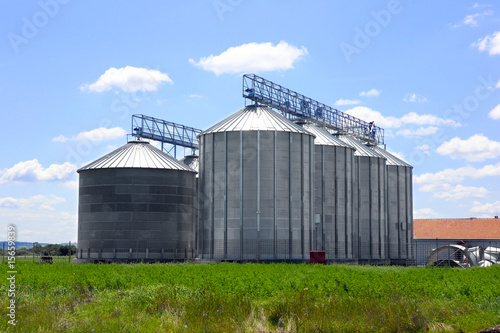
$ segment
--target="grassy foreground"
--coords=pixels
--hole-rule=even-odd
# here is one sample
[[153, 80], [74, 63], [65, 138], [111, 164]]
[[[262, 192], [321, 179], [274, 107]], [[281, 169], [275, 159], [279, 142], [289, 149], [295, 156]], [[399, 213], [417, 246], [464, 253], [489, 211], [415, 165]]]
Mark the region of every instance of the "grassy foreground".
[[[0, 331], [35, 332], [388, 332], [453, 331], [474, 332], [500, 324], [500, 265], [487, 268], [455, 269], [451, 268], [416, 268], [333, 265], [259, 264], [153, 264], [69, 265], [66, 259], [50, 265], [32, 264], [29, 259], [16, 262], [16, 326], [8, 324], [8, 286], [4, 281], [1, 288], [1, 314]], [[6, 282], [8, 269], [4, 263], [0, 276]]]

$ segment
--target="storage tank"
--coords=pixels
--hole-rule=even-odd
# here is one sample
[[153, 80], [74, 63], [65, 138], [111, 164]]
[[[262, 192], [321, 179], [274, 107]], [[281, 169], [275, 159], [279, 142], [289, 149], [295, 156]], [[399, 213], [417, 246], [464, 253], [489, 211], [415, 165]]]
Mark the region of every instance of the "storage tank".
[[354, 194], [354, 233], [358, 238], [354, 245], [357, 258], [361, 259], [372, 260], [387, 259], [387, 239], [386, 200], [386, 158], [367, 146], [357, 139], [348, 135], [343, 135], [338, 138], [356, 149], [354, 156], [355, 181]]
[[79, 204], [78, 227], [78, 259], [112, 261], [159, 260], [191, 258], [195, 250], [195, 172], [188, 167], [144, 141], [131, 141], [101, 158], [79, 169]]
[[413, 219], [412, 180], [412, 166], [398, 158], [384, 149], [377, 146], [373, 149], [386, 158], [387, 178], [387, 213], [388, 235], [388, 242], [389, 246], [388, 253], [390, 259], [413, 259], [412, 247], [413, 241]]
[[354, 148], [333, 136], [325, 129], [314, 124], [304, 124], [304, 128], [315, 136], [315, 167], [314, 180], [315, 188], [314, 244], [314, 250], [326, 250], [326, 259], [353, 259], [353, 248], [353, 192], [354, 176], [353, 172], [354, 164]]
[[199, 250], [204, 259], [253, 260], [308, 260], [312, 235], [313, 203], [313, 190], [314, 136], [299, 126], [266, 107], [253, 105], [246, 107], [200, 134], [199, 213]]
[[[188, 155], [187, 155], [180, 160], [181, 162], [189, 167], [196, 172], [195, 189], [196, 193], [195, 206], [195, 229], [197, 232], [198, 216], [199, 211], [198, 206], [198, 186], [199, 178], [198, 174], [199, 168], [199, 159], [198, 155], [194, 154]], [[197, 244], [198, 240], [198, 234], [199, 233], [195, 232], [195, 244]]]

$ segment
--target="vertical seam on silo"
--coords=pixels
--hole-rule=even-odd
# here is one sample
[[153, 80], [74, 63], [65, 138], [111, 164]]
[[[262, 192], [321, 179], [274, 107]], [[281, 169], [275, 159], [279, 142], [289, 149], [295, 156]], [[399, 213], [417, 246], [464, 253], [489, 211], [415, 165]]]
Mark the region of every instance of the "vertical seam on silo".
[[301, 215], [301, 221], [300, 219], [301, 227], [301, 253], [304, 260], [304, 233], [305, 229], [304, 224], [305, 223], [304, 218], [304, 175], [303, 171], [304, 165], [304, 136], [302, 133], [300, 136], [300, 164], [302, 171], [301, 169], [300, 176], [300, 181], [301, 195], [300, 199]]
[[228, 178], [227, 171], [228, 171], [227, 166], [227, 131], [225, 131], [224, 134], [224, 242], [223, 246], [224, 252], [224, 258], [227, 259], [227, 244], [228, 238], [227, 231], [228, 233], [227, 214], [227, 182]]
[[389, 190], [388, 184], [389, 178], [389, 171], [387, 163], [388, 159], [386, 159], [384, 163], [384, 191], [383, 195], [384, 201], [383, 205], [381, 206], [384, 210], [383, 214], [384, 218], [384, 237], [385, 247], [384, 245], [385, 253], [385, 258], [388, 259], [390, 254], [389, 251], [389, 224], [388, 220], [389, 216], [388, 207], [388, 199], [387, 194]]
[[273, 251], [274, 259], [276, 259], [277, 255], [277, 133], [278, 133], [275, 129], [274, 134], [274, 232], [273, 239], [274, 237], [273, 246]]
[[[348, 164], [348, 153], [349, 149], [344, 147], [345, 167], [345, 188], [344, 195], [345, 193], [346, 216], [346, 225], [349, 225], [349, 232], [346, 236], [346, 242], [348, 242], [348, 248], [347, 246], [348, 255], [347, 255], [349, 259], [352, 259], [353, 251], [353, 231], [354, 225], [353, 227], [352, 204], [352, 200], [350, 200], [349, 190], [350, 186], [349, 185], [350, 181]], [[352, 170], [352, 164], [350, 169]], [[352, 187], [351, 192], [352, 194]]]
[[361, 241], [360, 220], [360, 180], [359, 182], [360, 174], [360, 158], [358, 157], [353, 157], [353, 161], [357, 161], [356, 165], [357, 167], [355, 171], [356, 176], [354, 180], [354, 184], [357, 189], [357, 202], [356, 206], [357, 224], [357, 256], [359, 259], [361, 256]]
[[[386, 233], [387, 235], [386, 227], [387, 219], [387, 215], [383, 208], [385, 203], [386, 187], [386, 160], [379, 158], [379, 177], [384, 177], [378, 184], [382, 183], [383, 187], [379, 185], [379, 204], [378, 202], [379, 210], [379, 222], [380, 226], [379, 237], [379, 252], [381, 258], [387, 258], [387, 249], [386, 244], [387, 240]], [[381, 201], [384, 200], [384, 202]]]
[[240, 166], [239, 164], [240, 170], [239, 174], [240, 182], [240, 194], [239, 192], [240, 198], [240, 258], [244, 257], [243, 256], [243, 133], [244, 132], [240, 131], [240, 138], [239, 142], [240, 146]]
[[402, 234], [401, 236], [402, 230], [401, 231], [402, 223], [400, 220], [401, 213], [400, 200], [400, 167], [396, 165], [397, 175], [397, 197], [396, 195], [397, 201], [397, 246], [398, 244], [397, 250], [398, 248], [397, 259], [402, 258], [402, 244], [401, 240]]
[[292, 145], [293, 141], [291, 132], [287, 132], [289, 133], [289, 152], [288, 157], [289, 167], [288, 165], [289, 173], [289, 185], [288, 183], [289, 189], [289, 223], [289, 235], [288, 239], [289, 245], [289, 257], [292, 257], [293, 245], [292, 220], [292, 203], [293, 199], [292, 192], [292, 179], [293, 181], [292, 172]]
[[314, 223], [314, 199], [315, 193], [314, 182], [315, 160], [316, 148], [314, 145], [314, 138], [311, 136], [309, 136], [309, 250], [312, 250], [313, 241]]
[[380, 205], [381, 203], [381, 193], [382, 195], [381, 181], [382, 181], [380, 172], [381, 158], [377, 157], [375, 157], [377, 160], [377, 193], [376, 198], [377, 196], [377, 219], [378, 238], [378, 242], [377, 246], [378, 250], [378, 259], [381, 259], [382, 257], [381, 249], [382, 235], [381, 236], [382, 230], [381, 209]]
[[338, 209], [339, 205], [338, 198], [338, 181], [337, 183], [338, 172], [336, 163], [337, 161], [337, 149], [334, 148], [334, 154], [333, 158], [334, 162], [332, 166], [334, 167], [333, 178], [334, 184], [334, 189], [332, 192], [334, 195], [334, 206], [335, 212], [334, 216], [335, 222], [334, 220], [335, 241], [335, 258], [338, 259], [339, 257], [338, 235], [339, 234], [338, 225]]
[[321, 169], [322, 167], [321, 176], [321, 191], [322, 195], [321, 202], [321, 218], [320, 218], [322, 234], [321, 241], [322, 246], [322, 250], [325, 250], [324, 238], [323, 237], [325, 230], [324, 221], [325, 223], [325, 200], [326, 196], [325, 191], [325, 168], [324, 170], [325, 164], [324, 149], [324, 145], [322, 145], [321, 148]]
[[211, 196], [212, 200], [211, 205], [211, 216], [210, 237], [210, 259], [213, 259], [214, 251], [214, 213], [215, 203], [214, 205], [215, 199], [215, 190], [214, 192], [215, 184], [215, 133], [212, 133], [211, 138], [212, 136], [212, 141], [211, 145], [212, 149], [212, 163], [211, 168], [212, 172], [211, 173]]
[[391, 206], [392, 194], [390, 190], [390, 185], [389, 183], [391, 179], [390, 175], [391, 171], [390, 166], [386, 164], [385, 169], [386, 169], [385, 190], [385, 206], [386, 214], [387, 236], [387, 247], [386, 245], [387, 258], [391, 259], [395, 256], [393, 255], [394, 249], [393, 243], [394, 239], [393, 224], [392, 220]]
[[[405, 198], [407, 205], [406, 215], [407, 217], [406, 221], [407, 225], [406, 237], [407, 241], [407, 258], [413, 259], [413, 238], [412, 240], [413, 232], [413, 221], [412, 212], [413, 208], [412, 195], [411, 196], [412, 190], [412, 178], [411, 174], [412, 172], [410, 167], [406, 167], [405, 180], [406, 185]], [[411, 223], [411, 231], [410, 228], [410, 221]], [[407, 194], [410, 193], [410, 196]]]
[[[344, 235], [345, 233], [345, 259], [349, 259], [349, 247], [351, 243], [349, 240], [349, 235], [352, 234], [352, 230], [350, 230], [350, 228], [348, 220], [348, 196], [347, 192], [348, 188], [347, 169], [348, 171], [347, 162], [347, 150], [346, 148], [342, 148], [343, 153], [344, 169], [343, 177], [344, 179], [344, 220], [345, 230]], [[339, 149], [341, 148], [337, 148], [335, 149]]]
[[198, 195], [197, 199], [198, 205], [198, 211], [197, 215], [198, 229], [197, 227], [198, 233], [197, 237], [198, 239], [197, 244], [199, 252], [203, 253], [203, 235], [200, 231], [202, 222], [204, 218], [204, 208], [200, 208], [204, 206], [199, 204], [205, 200], [205, 196], [200, 193], [204, 193], [204, 187], [205, 179], [204, 174], [205, 170], [204, 161], [205, 147], [204, 140], [204, 136], [200, 136], [200, 141], [199, 166], [199, 176], [197, 193]]
[[260, 199], [261, 195], [260, 190], [260, 130], [257, 130], [257, 199], [257, 252], [257, 260], [259, 260], [260, 254]]

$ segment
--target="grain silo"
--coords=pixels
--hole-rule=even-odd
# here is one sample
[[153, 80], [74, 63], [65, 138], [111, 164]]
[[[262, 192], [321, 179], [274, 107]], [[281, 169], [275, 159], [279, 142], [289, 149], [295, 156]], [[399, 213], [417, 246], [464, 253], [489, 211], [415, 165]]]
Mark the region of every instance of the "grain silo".
[[315, 171], [314, 176], [315, 180], [314, 229], [314, 242], [313, 249], [326, 251], [326, 260], [340, 260], [353, 259], [353, 214], [353, 192], [354, 176], [353, 172], [354, 164], [354, 148], [333, 136], [325, 129], [313, 124], [305, 124], [303, 128], [315, 135]]
[[195, 250], [195, 172], [188, 167], [144, 141], [132, 141], [101, 158], [79, 169], [78, 259], [93, 261], [122, 261], [183, 259], [192, 257]]
[[[195, 226], [197, 225], [198, 219], [199, 210], [198, 207], [198, 199], [197, 195], [198, 191], [199, 175], [198, 176], [199, 168], [199, 159], [198, 155], [194, 154], [187, 155], [180, 160], [181, 162], [189, 167], [193, 170], [196, 171], [195, 190], [196, 195], [195, 204], [196, 209], [195, 212]], [[195, 245], [198, 241], [198, 234], [195, 230]]]
[[342, 141], [356, 148], [354, 162], [355, 175], [354, 198], [354, 234], [359, 236], [355, 243], [355, 256], [361, 260], [375, 261], [383, 259], [387, 259], [387, 232], [386, 209], [386, 158], [365, 145], [357, 139], [351, 136], [345, 135], [339, 137]]
[[379, 147], [374, 147], [374, 150], [386, 158], [387, 172], [387, 214], [388, 236], [388, 256], [393, 263], [398, 263], [397, 260], [413, 259], [412, 247], [413, 241], [413, 223], [412, 176], [412, 166], [386, 151], [386, 150]]
[[248, 106], [200, 134], [199, 213], [199, 251], [203, 259], [230, 260], [308, 260], [312, 235], [313, 207], [313, 196], [314, 136], [289, 120], [263, 106]]

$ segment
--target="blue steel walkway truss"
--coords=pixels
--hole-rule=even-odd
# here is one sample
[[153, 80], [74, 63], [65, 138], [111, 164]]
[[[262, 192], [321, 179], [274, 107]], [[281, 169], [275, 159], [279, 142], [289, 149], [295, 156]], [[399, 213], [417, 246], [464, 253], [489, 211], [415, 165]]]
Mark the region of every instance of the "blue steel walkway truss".
[[[138, 137], [155, 140], [161, 142], [162, 151], [163, 150], [175, 157], [177, 153], [177, 146], [179, 146], [192, 149], [192, 153], [193, 155], [198, 148], [198, 141], [197, 137], [202, 131], [198, 129], [144, 115], [132, 115], [132, 135]], [[164, 146], [165, 143], [169, 145]]]
[[375, 126], [373, 122], [367, 122], [357, 118], [286, 88], [254, 74], [245, 74], [243, 77], [243, 97], [251, 100], [257, 103], [263, 104], [280, 111], [286, 116], [293, 120], [308, 120], [319, 124], [335, 131], [341, 134], [349, 134], [371, 145], [384, 144], [384, 131], [382, 128]]

